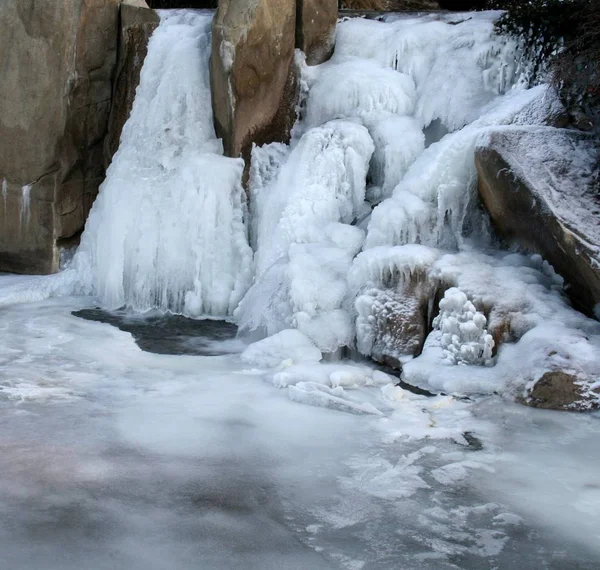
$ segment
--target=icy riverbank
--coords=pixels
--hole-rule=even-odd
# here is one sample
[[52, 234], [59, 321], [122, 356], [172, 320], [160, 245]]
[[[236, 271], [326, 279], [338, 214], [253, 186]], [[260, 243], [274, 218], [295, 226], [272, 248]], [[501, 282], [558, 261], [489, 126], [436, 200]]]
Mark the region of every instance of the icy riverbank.
[[593, 570], [599, 565], [598, 534], [600, 503], [596, 484], [599, 457], [593, 454], [600, 417], [531, 410], [491, 397], [469, 401], [417, 398], [388, 385], [347, 389], [357, 401], [379, 407], [383, 416], [359, 415], [299, 404], [287, 398], [289, 388], [277, 390], [260, 379], [263, 374], [233, 355], [214, 357], [167, 356], [142, 352], [129, 334], [108, 325], [73, 317], [71, 311], [94, 305], [93, 299], [77, 298], [3, 308], [0, 323], [0, 467], [3, 474], [0, 489], [0, 545], [5, 563], [15, 569], [73, 570], [81, 568], [182, 569], [284, 568], [413, 569], [549, 568]]

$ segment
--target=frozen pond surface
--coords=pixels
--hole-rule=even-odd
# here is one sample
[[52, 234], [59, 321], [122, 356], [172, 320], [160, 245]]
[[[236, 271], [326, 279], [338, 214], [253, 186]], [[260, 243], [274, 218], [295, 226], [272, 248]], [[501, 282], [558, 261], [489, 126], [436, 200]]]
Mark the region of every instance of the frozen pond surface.
[[[385, 417], [361, 416], [295, 403], [242, 362], [236, 354], [216, 356], [174, 356], [141, 351], [130, 334], [110, 325], [74, 317], [71, 312], [95, 307], [93, 299], [71, 298], [0, 308], [0, 546], [3, 567], [13, 570], [137, 569], [432, 569], [597, 569], [600, 564], [600, 453], [598, 447], [599, 416], [537, 411], [492, 398], [469, 402], [451, 402], [436, 422], [469, 433], [466, 446], [442, 437], [419, 437], [411, 426], [415, 407], [387, 410]], [[240, 350], [217, 334], [212, 348], [235, 352]], [[367, 401], [375, 401], [380, 388], [368, 387], [355, 392]]]

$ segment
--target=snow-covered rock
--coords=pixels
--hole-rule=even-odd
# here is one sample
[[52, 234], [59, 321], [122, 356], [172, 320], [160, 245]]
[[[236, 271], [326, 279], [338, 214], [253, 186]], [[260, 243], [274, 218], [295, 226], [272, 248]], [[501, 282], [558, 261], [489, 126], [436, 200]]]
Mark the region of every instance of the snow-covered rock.
[[600, 317], [600, 141], [582, 133], [549, 127], [511, 127], [491, 131], [478, 140], [475, 157], [479, 178], [479, 193], [500, 233], [511, 242], [530, 248], [543, 256], [566, 281], [567, 291], [577, 306]]

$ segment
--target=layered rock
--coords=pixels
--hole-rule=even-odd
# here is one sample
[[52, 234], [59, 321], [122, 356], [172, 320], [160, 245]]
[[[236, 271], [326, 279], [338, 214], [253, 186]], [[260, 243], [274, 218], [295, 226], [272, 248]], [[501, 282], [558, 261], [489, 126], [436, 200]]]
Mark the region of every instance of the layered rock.
[[214, 118], [217, 135], [223, 139], [225, 154], [234, 157], [242, 155], [248, 161], [253, 142], [259, 145], [275, 141], [287, 141], [295, 119], [295, 110], [297, 95], [297, 83], [293, 69], [295, 40], [296, 6], [294, 0], [221, 0], [213, 22], [211, 66], [211, 82]]
[[107, 168], [118, 147], [122, 130], [130, 114], [138, 85], [140, 80], [140, 74], [147, 52], [148, 44], [150, 37], [160, 22], [158, 14], [149, 8], [145, 0], [124, 0], [120, 7], [120, 22], [118, 52], [118, 63], [114, 81], [113, 96], [108, 129], [104, 147], [104, 163]]
[[81, 230], [104, 175], [103, 142], [107, 129], [112, 87], [111, 82], [116, 63], [117, 47], [118, 0], [64, 0], [60, 2], [35, 2], [31, 0], [4, 0], [0, 6], [0, 73], [2, 80], [0, 103], [0, 182], [3, 188], [0, 203], [0, 271], [35, 273], [49, 273], [58, 270], [57, 241], [74, 235]]
[[516, 127], [494, 131], [479, 141], [475, 156], [475, 161], [479, 177], [479, 193], [499, 233], [509, 242], [541, 254], [565, 280], [566, 290], [577, 307], [589, 314], [600, 315], [600, 177], [598, 163], [600, 143], [597, 139], [579, 132], [548, 127]]
[[302, 50], [306, 55], [306, 61], [308, 65], [316, 65], [328, 60], [332, 56], [335, 40], [335, 31], [338, 15], [338, 0], [297, 0], [296, 43], [296, 47]]

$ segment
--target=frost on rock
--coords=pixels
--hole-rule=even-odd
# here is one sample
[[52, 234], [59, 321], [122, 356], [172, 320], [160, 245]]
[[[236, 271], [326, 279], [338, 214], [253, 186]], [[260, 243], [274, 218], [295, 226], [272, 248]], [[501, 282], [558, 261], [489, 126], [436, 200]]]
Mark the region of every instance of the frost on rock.
[[[373, 150], [373, 144], [366, 127], [349, 121], [332, 121], [305, 133], [292, 149], [286, 162], [278, 167], [278, 175], [269, 177], [266, 185], [262, 174], [254, 212], [256, 233], [255, 282], [239, 306], [236, 316], [242, 328], [271, 334], [287, 328], [296, 328], [303, 332], [324, 352], [332, 352], [352, 341], [353, 331], [349, 315], [341, 308], [347, 292], [346, 276], [353, 259], [361, 248], [364, 235], [361, 229], [350, 225], [364, 204], [366, 174]], [[255, 184], [258, 176], [252, 178]]]
[[243, 161], [222, 156], [222, 145], [214, 134], [208, 66], [211, 15], [177, 11], [164, 17], [150, 41], [131, 115], [124, 128], [120, 145], [88, 219], [80, 248], [73, 262], [84, 290], [97, 296], [108, 309], [128, 306], [141, 311], [155, 308], [194, 316], [199, 314], [230, 315], [250, 284], [252, 252], [248, 244], [245, 223], [245, 198], [241, 183]]
[[[485, 393], [503, 391], [525, 400], [533, 387], [546, 373], [565, 373], [578, 383], [582, 394], [594, 389], [600, 374], [600, 362], [596, 356], [600, 347], [600, 324], [571, 308], [566, 302], [561, 290], [562, 281], [538, 255], [529, 256], [507, 253], [492, 255], [471, 251], [441, 256], [429, 270], [429, 279], [454, 286], [442, 301], [436, 329], [426, 339], [422, 354], [403, 366], [403, 378], [410, 383], [444, 391], [464, 393]], [[466, 375], [464, 367], [450, 364], [473, 362], [473, 356], [478, 364], [493, 364], [493, 366], [470, 366]], [[495, 343], [498, 347], [497, 355], [490, 361], [491, 351]], [[466, 343], [465, 358], [461, 349]], [[483, 313], [488, 315], [486, 324]]]
[[493, 339], [486, 329], [487, 320], [484, 314], [479, 312], [463, 292], [454, 287], [447, 290], [439, 304], [440, 313], [433, 321], [434, 327], [441, 331], [441, 346], [447, 362], [451, 364], [481, 364], [490, 365], [494, 343]]
[[361, 253], [356, 259], [349, 273], [349, 284], [356, 314], [356, 345], [360, 353], [398, 368], [402, 357], [419, 355], [430, 323], [431, 300], [434, 295], [435, 285], [428, 277], [428, 271], [439, 255], [438, 251], [415, 244], [403, 246], [374, 248]]
[[249, 346], [241, 355], [242, 361], [262, 367], [274, 367], [279, 365], [285, 361], [289, 363], [309, 362], [319, 362], [322, 358], [322, 354], [306, 336], [298, 330], [286, 329], [274, 335], [254, 343]]

